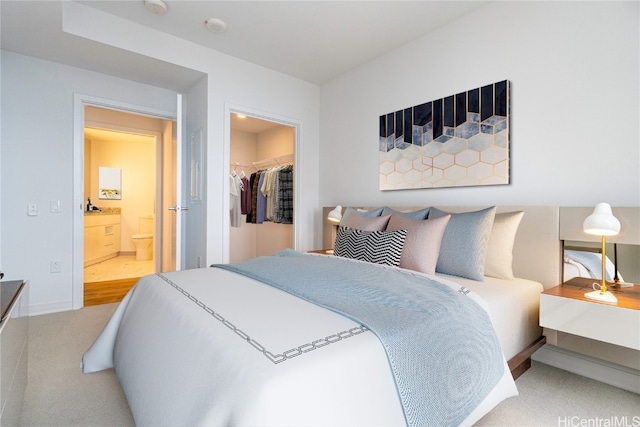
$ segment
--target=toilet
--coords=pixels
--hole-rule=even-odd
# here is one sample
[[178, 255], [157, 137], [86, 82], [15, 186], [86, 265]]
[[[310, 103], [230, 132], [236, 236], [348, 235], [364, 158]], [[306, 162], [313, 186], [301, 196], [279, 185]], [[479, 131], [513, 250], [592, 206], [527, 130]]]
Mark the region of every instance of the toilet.
[[131, 236], [136, 249], [136, 261], [145, 261], [153, 259], [153, 243], [154, 221], [153, 215], [139, 217], [139, 233]]

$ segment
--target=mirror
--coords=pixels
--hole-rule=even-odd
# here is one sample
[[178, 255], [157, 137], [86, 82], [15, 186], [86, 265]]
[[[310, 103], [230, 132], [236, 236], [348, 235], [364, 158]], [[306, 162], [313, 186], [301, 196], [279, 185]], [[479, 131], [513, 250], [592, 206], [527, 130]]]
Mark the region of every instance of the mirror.
[[[600, 255], [601, 249], [601, 245], [586, 242], [564, 241], [564, 280], [577, 276], [585, 277], [600, 278], [602, 268]], [[640, 246], [636, 245], [607, 243], [606, 248], [607, 266], [607, 281], [613, 281], [616, 273], [616, 266], [621, 282], [640, 284], [640, 265], [638, 261], [640, 258]]]
[[119, 168], [99, 167], [99, 199], [120, 200], [121, 198], [121, 169]]

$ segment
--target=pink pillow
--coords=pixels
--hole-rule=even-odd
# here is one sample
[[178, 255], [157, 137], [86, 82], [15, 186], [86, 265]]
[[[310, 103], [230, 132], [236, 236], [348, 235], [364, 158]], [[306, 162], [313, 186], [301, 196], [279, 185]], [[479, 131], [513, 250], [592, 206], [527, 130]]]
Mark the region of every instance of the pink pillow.
[[404, 217], [396, 214], [392, 214], [387, 227], [387, 231], [393, 231], [403, 229], [407, 230], [407, 234], [404, 247], [400, 261], [400, 267], [428, 274], [435, 274], [436, 267], [440, 251], [441, 242], [448, 223], [451, 216], [449, 215], [437, 218], [424, 220], [416, 220]]
[[346, 219], [343, 226], [355, 229], [367, 231], [385, 231], [391, 215], [382, 216], [374, 217], [365, 217], [361, 216], [354, 212], [352, 212]]

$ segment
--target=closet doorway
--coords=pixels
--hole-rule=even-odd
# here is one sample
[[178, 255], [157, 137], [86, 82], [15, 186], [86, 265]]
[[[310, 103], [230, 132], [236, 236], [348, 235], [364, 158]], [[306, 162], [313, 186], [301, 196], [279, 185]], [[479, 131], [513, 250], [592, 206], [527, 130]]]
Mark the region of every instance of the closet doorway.
[[[239, 262], [259, 256], [271, 255], [286, 248], [295, 248], [295, 232], [293, 222], [294, 190], [296, 127], [231, 111], [230, 118], [230, 182], [232, 207], [229, 238], [229, 262]], [[245, 190], [239, 193], [238, 197], [246, 197], [245, 203], [241, 203], [240, 215], [234, 212], [234, 181], [239, 179], [248, 187], [251, 195], [252, 204]], [[268, 172], [272, 173], [270, 181], [263, 188], [268, 192], [261, 205], [255, 191], [263, 191], [259, 184], [264, 182]]]

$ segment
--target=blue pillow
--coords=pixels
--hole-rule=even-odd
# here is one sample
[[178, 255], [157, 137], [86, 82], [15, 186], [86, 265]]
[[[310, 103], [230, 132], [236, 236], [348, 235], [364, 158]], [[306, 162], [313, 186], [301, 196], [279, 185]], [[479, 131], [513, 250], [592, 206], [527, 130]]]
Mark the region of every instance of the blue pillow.
[[436, 272], [467, 278], [483, 282], [487, 250], [495, 215], [496, 206], [477, 211], [461, 213], [448, 213], [432, 207], [428, 218], [436, 218], [451, 214], [449, 222], [443, 236], [436, 268]]
[[382, 216], [394, 214], [402, 216], [409, 219], [418, 220], [423, 220], [427, 219], [429, 212], [429, 208], [419, 210], [410, 212], [397, 211], [393, 209], [388, 207], [384, 207], [382, 212]]
[[381, 216], [383, 209], [382, 207], [368, 211], [360, 210], [351, 207], [347, 207], [342, 217], [340, 224], [342, 226], [344, 226], [345, 221], [348, 216], [353, 213], [362, 217], [369, 218]]

